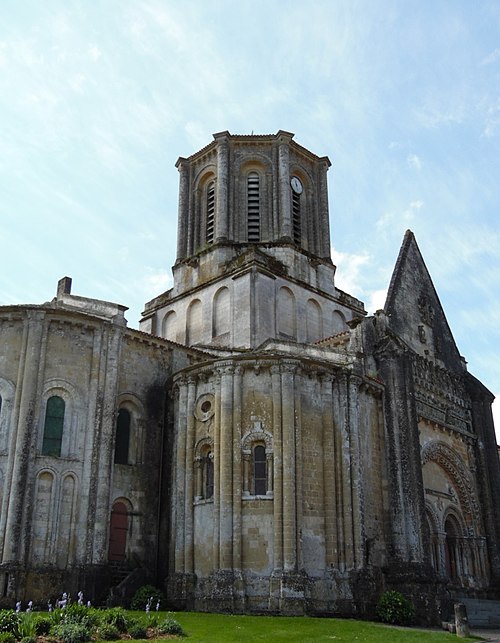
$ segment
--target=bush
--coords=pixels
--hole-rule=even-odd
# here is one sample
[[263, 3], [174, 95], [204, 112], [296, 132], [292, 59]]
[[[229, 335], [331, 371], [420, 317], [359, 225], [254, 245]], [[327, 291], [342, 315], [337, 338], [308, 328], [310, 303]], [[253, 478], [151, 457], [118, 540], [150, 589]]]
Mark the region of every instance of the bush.
[[17, 637], [18, 633], [19, 619], [20, 621], [18, 614], [12, 610], [0, 610], [0, 632], [7, 632], [13, 634]]
[[127, 631], [129, 623], [126, 612], [123, 608], [119, 607], [111, 608], [102, 611], [99, 617], [99, 621], [100, 625], [107, 624], [113, 625], [120, 633], [128, 632]]
[[91, 637], [89, 628], [85, 624], [76, 622], [62, 622], [53, 629], [54, 635], [65, 643], [85, 643], [86, 641], [90, 641]]
[[25, 636], [20, 639], [20, 643], [36, 643], [36, 637], [34, 636]]
[[53, 623], [50, 617], [44, 616], [37, 616], [35, 624], [35, 631], [36, 635], [40, 636], [44, 636], [49, 633]]
[[110, 623], [103, 623], [98, 629], [98, 638], [102, 640], [108, 640], [106, 641], [116, 640], [120, 637], [120, 633], [116, 626]]
[[185, 634], [180, 624], [174, 618], [168, 617], [159, 624], [158, 629], [159, 634], [172, 634], [184, 636]]
[[156, 605], [158, 601], [163, 602], [164, 598], [163, 593], [158, 589], [151, 585], [146, 585], [139, 588], [136, 592], [132, 600], [131, 605], [131, 610], [140, 610], [144, 611], [147, 603], [150, 598], [152, 598], [151, 607], [152, 611], [156, 609]]
[[30, 638], [36, 638], [36, 619], [33, 612], [18, 613], [18, 630], [15, 638], [21, 639]]
[[5, 632], [0, 632], [0, 643], [15, 643], [15, 637], [13, 633], [11, 632], [7, 632], [3, 631]]
[[413, 604], [404, 595], [397, 591], [392, 590], [384, 593], [379, 600], [376, 610], [377, 618], [384, 623], [402, 625], [410, 624], [415, 615], [415, 610]]
[[134, 622], [129, 625], [128, 632], [130, 636], [134, 639], [143, 639], [147, 638], [147, 631], [144, 625], [138, 622]]

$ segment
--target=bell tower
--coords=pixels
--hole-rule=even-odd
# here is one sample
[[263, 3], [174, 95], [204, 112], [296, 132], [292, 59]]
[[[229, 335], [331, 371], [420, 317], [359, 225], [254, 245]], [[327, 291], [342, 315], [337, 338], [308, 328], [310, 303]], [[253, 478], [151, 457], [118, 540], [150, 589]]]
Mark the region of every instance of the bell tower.
[[[327, 157], [319, 157], [296, 143], [293, 134], [280, 130], [274, 135], [232, 135], [226, 131], [215, 134], [211, 143], [188, 158], [179, 158], [176, 165], [180, 173], [177, 254], [173, 270], [174, 288], [146, 304], [141, 325], [142, 329], [182, 344], [226, 348], [255, 348], [268, 339], [281, 339], [310, 343], [339, 332], [352, 317], [365, 315], [362, 303], [337, 289], [334, 284], [335, 266], [331, 262], [327, 180], [327, 172], [331, 164]], [[307, 329], [306, 316], [315, 320], [308, 323], [315, 329]]]

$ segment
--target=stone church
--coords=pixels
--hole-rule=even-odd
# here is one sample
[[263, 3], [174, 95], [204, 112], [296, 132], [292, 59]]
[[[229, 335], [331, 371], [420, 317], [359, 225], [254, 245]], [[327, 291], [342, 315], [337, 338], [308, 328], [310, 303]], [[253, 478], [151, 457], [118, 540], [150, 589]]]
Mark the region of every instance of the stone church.
[[331, 262], [327, 175], [330, 162], [299, 145], [291, 133], [280, 131], [273, 135], [233, 135], [222, 131], [203, 149], [176, 162], [180, 175], [177, 257], [173, 270], [173, 288], [146, 303], [139, 330], [128, 328], [123, 305], [73, 295], [69, 278], [60, 279], [55, 299], [42, 305], [0, 306], [0, 596], [4, 604], [31, 599], [41, 604], [59, 592], [83, 590], [94, 602], [104, 601], [112, 586], [140, 577], [163, 588], [171, 607], [240, 612], [370, 614], [379, 595], [386, 589], [400, 589], [435, 618], [443, 597], [499, 597], [500, 587], [500, 472], [491, 409], [493, 395], [466, 370], [413, 234], [406, 232], [383, 309], [368, 317], [361, 301], [335, 287], [335, 267]]

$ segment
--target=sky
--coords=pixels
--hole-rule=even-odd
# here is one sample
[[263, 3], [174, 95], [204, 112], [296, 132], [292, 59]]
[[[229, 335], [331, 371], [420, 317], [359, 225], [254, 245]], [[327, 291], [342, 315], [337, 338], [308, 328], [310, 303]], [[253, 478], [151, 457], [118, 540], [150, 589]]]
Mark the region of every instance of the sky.
[[[330, 157], [329, 192], [333, 260], [337, 266], [336, 285], [364, 302], [370, 314], [382, 306], [405, 230], [413, 230], [461, 353], [467, 359], [468, 369], [496, 395], [500, 395], [500, 9], [498, 1], [440, 0], [174, 0], [3, 0], [0, 21], [0, 239], [2, 254], [0, 304], [44, 303], [54, 298], [58, 278], [72, 276], [74, 294], [127, 304], [129, 326], [137, 328], [144, 303], [172, 286], [171, 267], [175, 260], [178, 184], [177, 157], [188, 156], [211, 142], [213, 133], [227, 130], [234, 134], [273, 134], [282, 129], [295, 133], [295, 141], [318, 155]], [[500, 401], [493, 406], [500, 440]]]

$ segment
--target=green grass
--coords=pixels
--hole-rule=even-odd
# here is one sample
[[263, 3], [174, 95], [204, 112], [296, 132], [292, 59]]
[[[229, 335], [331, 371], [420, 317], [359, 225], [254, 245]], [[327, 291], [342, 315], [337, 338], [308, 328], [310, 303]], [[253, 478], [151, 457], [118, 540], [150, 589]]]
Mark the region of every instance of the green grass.
[[[248, 616], [182, 612], [176, 612], [171, 614], [180, 623], [189, 638], [185, 642], [200, 641], [207, 643], [219, 643], [240, 641], [295, 642], [305, 643], [327, 641], [337, 643], [357, 642], [402, 643], [445, 643], [458, 638], [443, 631], [433, 631], [409, 628], [399, 628], [387, 626], [378, 623], [332, 618]], [[476, 637], [460, 639], [462, 641], [478, 641]]]

